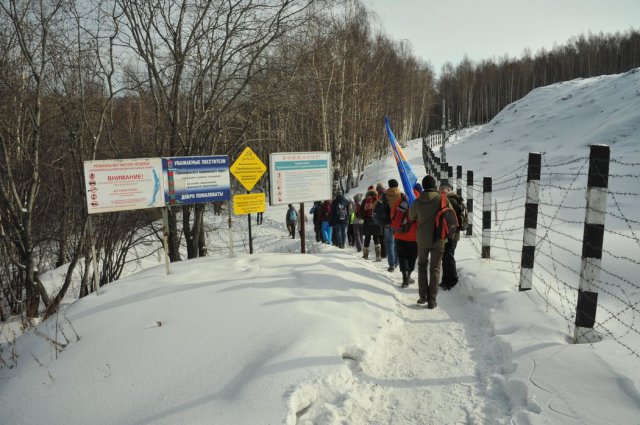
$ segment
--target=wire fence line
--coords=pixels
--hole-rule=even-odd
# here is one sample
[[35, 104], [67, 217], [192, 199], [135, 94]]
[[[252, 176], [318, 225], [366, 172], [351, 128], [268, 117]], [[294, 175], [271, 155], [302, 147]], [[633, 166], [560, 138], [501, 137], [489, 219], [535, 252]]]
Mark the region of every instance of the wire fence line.
[[[638, 281], [640, 261], [640, 210], [637, 206], [640, 193], [635, 186], [640, 178], [639, 163], [626, 161], [614, 157], [608, 158], [607, 176], [608, 186], [594, 189], [590, 187], [592, 167], [591, 155], [551, 162], [543, 155], [537, 187], [539, 191], [536, 208], [537, 219], [532, 277], [532, 291], [543, 301], [547, 311], [562, 318], [567, 325], [567, 332], [577, 332], [581, 319], [578, 305], [584, 301], [585, 291], [581, 286], [596, 266], [598, 274], [597, 310], [592, 328], [599, 338], [582, 341], [594, 344], [601, 338], [614, 341], [631, 355], [640, 360], [640, 285]], [[514, 276], [514, 285], [521, 279], [523, 246], [527, 206], [527, 164], [517, 166], [493, 179], [491, 198], [490, 261], [501, 264], [500, 268]], [[484, 223], [483, 216], [484, 185], [481, 177], [458, 188], [472, 195], [473, 214], [470, 223], [472, 230], [467, 239], [478, 254], [484, 253], [482, 231]], [[604, 223], [597, 266], [590, 265], [592, 261], [584, 256], [594, 249], [587, 240], [588, 218], [601, 216]], [[431, 149], [424, 149], [425, 166], [429, 160], [432, 166], [426, 170], [438, 176], [438, 165], [442, 166]], [[593, 193], [604, 195], [607, 203], [600, 206], [588, 202]]]

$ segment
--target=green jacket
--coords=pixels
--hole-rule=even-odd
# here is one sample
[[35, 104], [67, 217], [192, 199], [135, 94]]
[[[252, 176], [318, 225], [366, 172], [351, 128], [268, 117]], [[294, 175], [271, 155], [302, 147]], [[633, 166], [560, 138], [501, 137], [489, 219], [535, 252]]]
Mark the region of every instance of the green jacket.
[[[415, 201], [410, 208], [409, 213], [409, 218], [418, 222], [417, 232], [417, 236], [416, 240], [419, 247], [435, 248], [442, 247], [444, 250], [445, 241], [441, 240], [434, 241], [435, 217], [440, 209], [441, 197], [437, 191], [425, 191]], [[451, 207], [448, 199], [446, 204]]]

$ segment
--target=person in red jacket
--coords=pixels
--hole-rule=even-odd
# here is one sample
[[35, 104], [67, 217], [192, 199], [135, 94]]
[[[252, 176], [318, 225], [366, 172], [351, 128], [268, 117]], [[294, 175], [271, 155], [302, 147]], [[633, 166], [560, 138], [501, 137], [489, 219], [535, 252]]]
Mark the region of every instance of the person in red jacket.
[[[402, 288], [406, 288], [410, 284], [416, 282], [411, 278], [411, 274], [414, 270], [418, 252], [416, 239], [417, 225], [417, 221], [410, 219], [408, 215], [409, 205], [404, 193], [401, 193], [400, 198], [394, 201], [390, 206], [391, 227], [394, 231], [395, 246], [399, 265], [402, 275]], [[416, 197], [420, 194], [415, 191]]]

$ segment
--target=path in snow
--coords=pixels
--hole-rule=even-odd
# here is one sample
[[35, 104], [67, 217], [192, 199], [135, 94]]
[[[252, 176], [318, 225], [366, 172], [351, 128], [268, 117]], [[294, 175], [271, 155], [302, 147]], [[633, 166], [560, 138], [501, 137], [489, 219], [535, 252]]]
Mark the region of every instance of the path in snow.
[[345, 347], [343, 357], [348, 368], [335, 375], [297, 389], [294, 396], [301, 396], [312, 402], [297, 413], [297, 424], [306, 425], [321, 423], [414, 424], [473, 424], [502, 423], [508, 412], [508, 402], [493, 374], [505, 363], [506, 355], [492, 336], [492, 328], [484, 311], [475, 303], [465, 285], [464, 270], [461, 270], [461, 283], [451, 291], [440, 291], [437, 308], [432, 311], [417, 305], [417, 283], [404, 290], [397, 286], [401, 278], [399, 271], [389, 274], [384, 269], [387, 265], [384, 259], [382, 263], [371, 263], [371, 267], [389, 276], [389, 284], [396, 285], [396, 308], [395, 315], [384, 322], [370, 347]]

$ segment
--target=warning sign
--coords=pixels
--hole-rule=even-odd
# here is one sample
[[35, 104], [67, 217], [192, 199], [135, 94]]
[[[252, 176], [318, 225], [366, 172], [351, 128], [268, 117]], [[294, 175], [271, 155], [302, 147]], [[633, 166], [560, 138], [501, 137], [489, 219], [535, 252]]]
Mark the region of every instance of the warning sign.
[[162, 196], [162, 164], [160, 158], [140, 158], [138, 159], [125, 159], [84, 161], [85, 188], [87, 192], [87, 205], [89, 214], [160, 207], [164, 207], [164, 200]]
[[242, 194], [234, 196], [234, 215], [241, 215], [255, 213], [264, 212], [266, 208], [266, 198], [264, 193], [257, 193], [253, 194]]
[[254, 152], [247, 146], [242, 153], [230, 168], [231, 172], [246, 189], [250, 191], [262, 176], [266, 170], [266, 166]]

